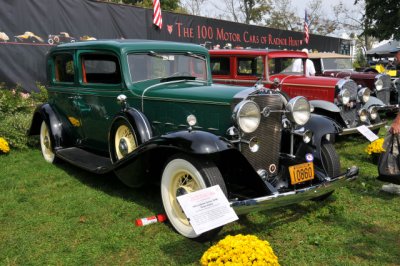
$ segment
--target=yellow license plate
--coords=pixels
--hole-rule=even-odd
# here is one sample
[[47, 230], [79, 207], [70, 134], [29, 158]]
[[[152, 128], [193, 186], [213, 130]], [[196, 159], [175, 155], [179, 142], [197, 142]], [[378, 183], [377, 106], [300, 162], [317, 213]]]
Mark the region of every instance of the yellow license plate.
[[310, 162], [309, 163], [305, 163], [291, 166], [289, 168], [290, 176], [292, 185], [314, 179], [314, 169], [313, 164], [314, 163]]

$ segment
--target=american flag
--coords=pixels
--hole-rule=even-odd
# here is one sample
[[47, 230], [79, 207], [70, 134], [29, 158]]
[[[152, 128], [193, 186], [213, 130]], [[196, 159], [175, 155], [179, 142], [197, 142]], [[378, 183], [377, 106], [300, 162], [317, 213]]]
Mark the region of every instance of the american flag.
[[155, 24], [160, 30], [162, 27], [162, 17], [161, 13], [160, 0], [153, 0], [153, 24]]
[[304, 26], [305, 42], [307, 45], [309, 41], [309, 30], [308, 25], [309, 27], [309, 22], [308, 17], [307, 10], [305, 10], [305, 15]]

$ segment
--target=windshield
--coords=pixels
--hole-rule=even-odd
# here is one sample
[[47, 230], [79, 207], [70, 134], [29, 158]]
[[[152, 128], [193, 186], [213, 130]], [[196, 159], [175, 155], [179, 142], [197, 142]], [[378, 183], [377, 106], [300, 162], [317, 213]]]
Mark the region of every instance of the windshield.
[[146, 54], [128, 54], [128, 61], [131, 80], [133, 82], [143, 81], [144, 80], [175, 77], [177, 78], [182, 77], [190, 77], [197, 80], [207, 80], [207, 63], [205, 57], [188, 52], [185, 54], [157, 53], [152, 51]]
[[304, 72], [303, 67], [303, 63], [301, 58], [273, 58], [268, 61], [268, 70], [270, 75], [279, 74], [279, 73], [284, 74], [289, 74], [302, 75]]
[[353, 69], [351, 59], [345, 58], [331, 58], [327, 59], [323, 59], [323, 64], [324, 70], [337, 70], [342, 69], [349, 70]]

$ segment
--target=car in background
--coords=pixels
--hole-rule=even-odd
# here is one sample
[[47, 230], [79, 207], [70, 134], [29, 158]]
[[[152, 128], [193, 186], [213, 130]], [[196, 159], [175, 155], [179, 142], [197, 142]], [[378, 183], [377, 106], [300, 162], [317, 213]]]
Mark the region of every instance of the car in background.
[[202, 234], [197, 234], [177, 201], [178, 196], [216, 185], [220, 186], [234, 211], [239, 214], [285, 206], [309, 199], [322, 200], [327, 197], [337, 188], [356, 178], [359, 170], [356, 166], [342, 172], [339, 155], [327, 137], [340, 131], [332, 119], [310, 113], [310, 103], [302, 96], [287, 100], [277, 91], [263, 88], [217, 85], [212, 83], [209, 53], [204, 47], [191, 44], [141, 40], [109, 40], [62, 44], [53, 47], [47, 56], [48, 102], [38, 107], [34, 113], [29, 135], [39, 135], [43, 158], [50, 163], [62, 160], [92, 172], [102, 174], [113, 172], [128, 186], [139, 187], [148, 184], [160, 184], [162, 202], [169, 220], [174, 228], [185, 237], [197, 239], [206, 239], [217, 233], [220, 227]]
[[58, 45], [56, 44], [64, 43], [75, 42], [76, 40], [75, 38], [70, 36], [69, 33], [65, 32], [60, 32], [60, 34], [54, 35], [50, 34], [48, 37], [47, 43], [52, 45], [54, 44]]
[[391, 81], [391, 77], [387, 74], [384, 73], [380, 74], [368, 71], [360, 72], [354, 70], [352, 64], [352, 57], [348, 55], [343, 55], [335, 53], [309, 53], [309, 59], [313, 61], [316, 71], [316, 75], [320, 76], [342, 78], [349, 78], [355, 81], [362, 88], [366, 87], [371, 90], [371, 94], [380, 100], [386, 105], [381, 108], [390, 111], [397, 111], [399, 107], [399, 94], [400, 86]]
[[9, 38], [7, 34], [3, 32], [0, 32], [0, 40], [1, 42], [5, 42], [9, 41]]
[[375, 97], [370, 96], [370, 90], [366, 88], [359, 89], [357, 85], [353, 80], [346, 78], [306, 76], [304, 66], [308, 57], [307, 53], [295, 51], [275, 51], [251, 49], [219, 49], [210, 51], [211, 65], [214, 82], [234, 85], [249, 86], [255, 84], [261, 84], [266, 88], [280, 91], [289, 98], [300, 96], [306, 97], [310, 102], [314, 109], [314, 113], [324, 115], [333, 119], [341, 126], [342, 130], [338, 135], [344, 135], [358, 133], [357, 127], [364, 125], [376, 132], [387, 123], [380, 118], [377, 109], [385, 104]]
[[31, 32], [27, 31], [25, 33], [20, 35], [14, 36], [14, 38], [15, 42], [26, 43], [44, 43], [44, 40], [40, 37]]

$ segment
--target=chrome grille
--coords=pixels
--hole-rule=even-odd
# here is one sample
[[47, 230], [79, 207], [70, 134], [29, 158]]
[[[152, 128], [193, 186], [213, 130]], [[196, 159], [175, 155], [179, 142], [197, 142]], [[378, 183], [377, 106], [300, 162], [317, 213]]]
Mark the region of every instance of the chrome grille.
[[357, 126], [357, 109], [355, 108], [343, 108], [341, 111], [341, 115], [347, 126], [347, 127], [351, 128]]
[[388, 105], [390, 104], [390, 89], [384, 89], [380, 91], [377, 91], [376, 96], [379, 99], [384, 103]]
[[383, 74], [376, 76], [379, 77], [383, 82], [383, 88], [381, 91], [377, 91], [376, 96], [379, 99], [386, 104], [390, 104], [390, 96], [391, 80], [390, 76], [385, 74]]
[[357, 94], [358, 88], [356, 83], [352, 80], [346, 80], [346, 81], [343, 86], [342, 89], [347, 89], [350, 93], [350, 99], [352, 100], [356, 100], [357, 98]]
[[385, 74], [382, 74], [380, 75], [383, 82], [383, 89], [390, 89], [391, 85], [392, 81], [391, 83], [391, 77], [389, 75]]
[[282, 112], [272, 112], [275, 111], [282, 110], [283, 105], [281, 96], [277, 94], [258, 94], [256, 95], [250, 95], [248, 99], [252, 100], [260, 106], [260, 111], [267, 107], [272, 111], [268, 117], [261, 116], [260, 124], [256, 131], [252, 133], [243, 135], [243, 140], [249, 140], [255, 137], [259, 139], [259, 150], [256, 152], [251, 152], [247, 144], [241, 144], [241, 151], [251, 164], [255, 170], [265, 169], [270, 174], [277, 174], [279, 167], [279, 159], [281, 138]]

